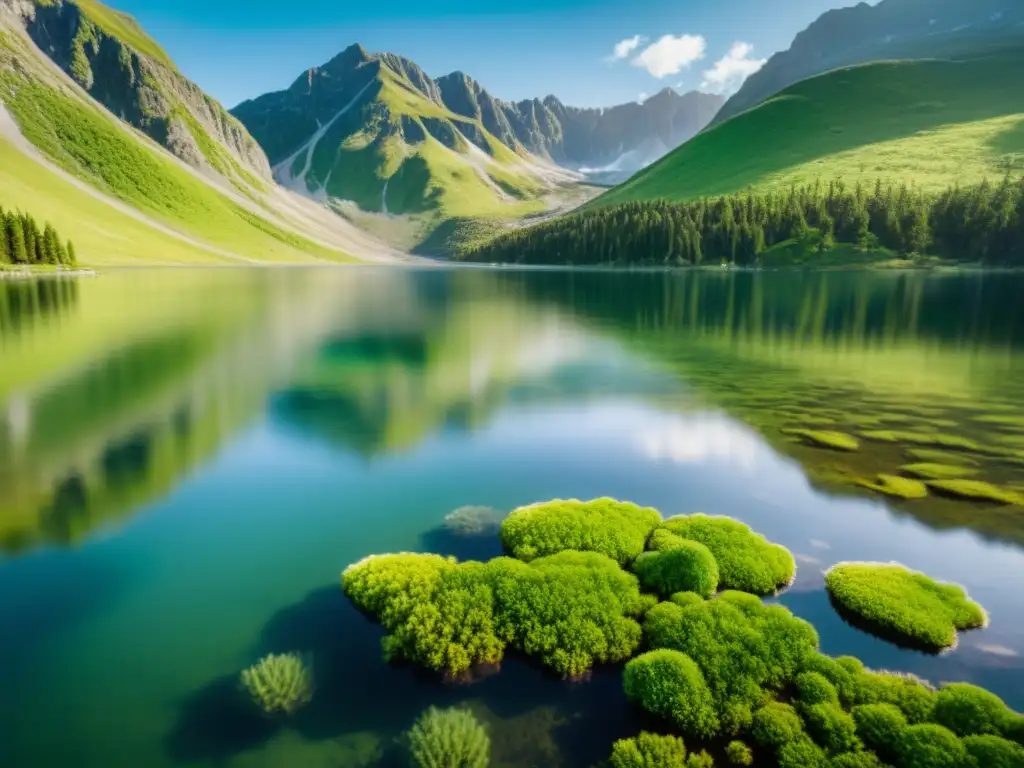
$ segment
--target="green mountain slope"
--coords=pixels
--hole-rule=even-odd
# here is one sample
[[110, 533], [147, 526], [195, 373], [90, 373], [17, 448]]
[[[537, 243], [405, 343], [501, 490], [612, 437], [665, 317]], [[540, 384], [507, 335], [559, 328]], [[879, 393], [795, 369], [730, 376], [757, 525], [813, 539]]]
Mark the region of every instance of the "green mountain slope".
[[129, 18], [92, 0], [0, 4], [0, 206], [25, 210], [51, 222], [75, 242], [80, 262], [85, 266], [243, 261], [289, 262], [346, 261], [354, 256], [386, 256], [391, 252], [320, 205], [281, 190], [272, 182], [265, 154], [241, 124], [175, 69], [163, 51]]
[[1024, 44], [948, 59], [874, 63], [831, 72], [793, 85], [759, 106], [711, 128], [590, 204], [594, 207], [655, 198], [686, 199], [734, 192], [749, 188], [766, 189], [840, 178], [849, 184], [882, 180], [911, 183], [928, 192], [956, 184], [970, 184], [1024, 171]]
[[303, 194], [352, 201], [365, 211], [395, 214], [433, 213], [445, 218], [478, 216], [514, 217], [542, 210], [541, 195], [572, 176], [529, 156], [525, 151], [515, 152], [487, 131], [479, 118], [458, 114], [445, 107], [438, 85], [410, 61], [391, 54], [370, 55], [359, 46], [352, 46], [323, 66], [307, 71], [286, 91], [266, 95], [238, 106], [232, 111], [266, 149], [278, 181]]
[[793, 84], [834, 69], [881, 60], [914, 59], [943, 56], [954, 50], [987, 45], [1019, 35], [1024, 18], [1024, 5], [1017, 0], [883, 0], [873, 5], [862, 1], [856, 5], [829, 10], [796, 36], [789, 49], [773, 55], [764, 67], [747, 79], [714, 118], [713, 124], [718, 124], [760, 103]]

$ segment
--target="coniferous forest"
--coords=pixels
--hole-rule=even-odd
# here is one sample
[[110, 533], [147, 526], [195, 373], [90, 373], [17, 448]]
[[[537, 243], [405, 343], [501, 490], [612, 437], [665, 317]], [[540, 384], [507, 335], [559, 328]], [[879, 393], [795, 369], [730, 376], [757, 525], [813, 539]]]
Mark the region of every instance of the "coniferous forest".
[[907, 256], [936, 256], [956, 261], [999, 266], [1024, 266], [1024, 182], [1005, 178], [1001, 183], [949, 189], [940, 194], [928, 194], [912, 188], [878, 182], [872, 187], [849, 187], [841, 181], [763, 193], [752, 192], [685, 202], [654, 201], [630, 203], [591, 211], [505, 234], [466, 250], [461, 258], [472, 261], [535, 264], [584, 264], [691, 265], [727, 263], [755, 267], [773, 246], [792, 245], [805, 252], [826, 252], [837, 244], [849, 244], [865, 250], [886, 250]]
[[34, 216], [20, 212], [6, 211], [0, 206], [0, 264], [33, 265], [58, 265], [73, 266], [77, 263], [74, 246], [71, 241], [62, 241], [54, 227], [47, 222], [41, 230]]

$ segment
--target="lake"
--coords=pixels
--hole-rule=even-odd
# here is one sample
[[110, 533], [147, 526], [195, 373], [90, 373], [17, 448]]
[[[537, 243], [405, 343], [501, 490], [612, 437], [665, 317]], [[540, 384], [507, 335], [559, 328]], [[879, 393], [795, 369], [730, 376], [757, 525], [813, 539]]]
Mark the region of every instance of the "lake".
[[[484, 559], [501, 553], [496, 535], [459, 536], [444, 525], [446, 514], [470, 504], [502, 511], [544, 499], [610, 496], [657, 507], [666, 515], [695, 512], [732, 515], [794, 551], [798, 580], [778, 599], [817, 627], [825, 653], [856, 655], [872, 667], [983, 685], [1024, 711], [1024, 448], [1024, 277], [1018, 274], [607, 272], [349, 268], [276, 270], [128, 270], [66, 280], [0, 281], [0, 765], [29, 767], [382, 766], [401, 752], [396, 740], [427, 706], [465, 703], [490, 727], [495, 766], [590, 766], [646, 724], [621, 693], [621, 669], [599, 669], [587, 683], [566, 683], [512, 657], [499, 673], [472, 685], [450, 685], [422, 671], [381, 661], [380, 630], [348, 604], [339, 587], [340, 570], [370, 553], [424, 550]], [[848, 560], [896, 561], [965, 587], [990, 613], [990, 627], [962, 634], [958, 649], [938, 657], [899, 648], [847, 625], [834, 611], [824, 590], [823, 569]], [[311, 656], [317, 689], [312, 703], [283, 726], [254, 717], [238, 688], [238, 672], [267, 653], [290, 651]], [[924, 499], [900, 500], [866, 486], [954, 452], [999, 498], [967, 500], [932, 490]], [[859, 451], [836, 453], [812, 439], [823, 430], [857, 436]]]

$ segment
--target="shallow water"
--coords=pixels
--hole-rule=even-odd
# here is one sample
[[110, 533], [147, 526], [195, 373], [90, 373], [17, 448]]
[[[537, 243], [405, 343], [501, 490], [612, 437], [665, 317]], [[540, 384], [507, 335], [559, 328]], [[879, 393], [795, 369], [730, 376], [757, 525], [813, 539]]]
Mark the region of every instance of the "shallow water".
[[[187, 270], [115, 272], [65, 283], [0, 283], [0, 764], [7, 766], [359, 766], [391, 764], [401, 755], [396, 739], [426, 706], [466, 702], [490, 725], [496, 766], [589, 766], [607, 754], [613, 739], [640, 731], [643, 721], [623, 700], [618, 669], [599, 670], [588, 683], [566, 684], [513, 657], [498, 674], [470, 686], [449, 686], [410, 667], [389, 666], [380, 659], [380, 631], [348, 605], [337, 584], [342, 567], [372, 552], [428, 550], [484, 559], [500, 552], [494, 536], [456, 537], [442, 527], [445, 514], [469, 503], [503, 510], [554, 497], [615, 496], [658, 507], [667, 514], [702, 511], [737, 516], [798, 555], [799, 579], [780, 600], [816, 625], [827, 653], [856, 655], [872, 666], [982, 684], [1024, 710], [1024, 507], [938, 497], [902, 502], [865, 490], [856, 481], [899, 471], [914, 445], [861, 439], [861, 450], [847, 455], [808, 446], [784, 430], [800, 427], [849, 433], [896, 429], [937, 444], [950, 435], [971, 441], [959, 456], [1005, 493], [1024, 493], [1024, 278], [1018, 275], [605, 273], [365, 270]], [[990, 628], [964, 634], [957, 650], [937, 657], [897, 648], [844, 624], [824, 594], [822, 569], [846, 559], [898, 561], [964, 586], [991, 614]], [[318, 684], [313, 703], [285, 726], [251, 717], [237, 691], [237, 672], [269, 651], [309, 652]]]

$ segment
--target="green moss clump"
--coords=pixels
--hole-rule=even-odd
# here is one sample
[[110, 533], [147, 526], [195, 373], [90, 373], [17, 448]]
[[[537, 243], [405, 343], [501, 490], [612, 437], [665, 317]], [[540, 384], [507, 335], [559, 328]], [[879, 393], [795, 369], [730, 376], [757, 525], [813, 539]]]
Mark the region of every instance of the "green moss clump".
[[875, 672], [863, 669], [862, 664], [859, 671], [851, 671], [849, 679], [840, 686], [840, 697], [845, 706], [854, 706], [868, 704], [890, 704], [898, 708], [911, 724], [919, 724], [931, 720], [934, 710], [936, 695], [933, 688], [913, 675], [889, 672]]
[[935, 449], [919, 448], [912, 448], [905, 451], [906, 455], [918, 463], [932, 463], [948, 465], [955, 465], [967, 467], [974, 467], [978, 465], [978, 461], [965, 454]]
[[487, 768], [490, 763], [490, 739], [485, 729], [469, 710], [455, 708], [443, 710], [431, 707], [419, 717], [407, 735], [408, 742], [413, 764], [422, 768]]
[[897, 707], [891, 704], [867, 704], [853, 707], [851, 713], [855, 721], [857, 735], [866, 746], [882, 756], [889, 756], [893, 754], [899, 737], [908, 724], [906, 717]]
[[968, 753], [976, 762], [979, 768], [1021, 768], [1024, 764], [1024, 747], [1014, 742], [993, 735], [965, 736], [963, 743]]
[[923, 432], [883, 430], [861, 432], [862, 437], [871, 441], [905, 444], [972, 451], [978, 450], [980, 446], [976, 441], [956, 435], [936, 432]]
[[686, 768], [715, 768], [714, 760], [707, 751], [702, 750], [696, 753], [692, 753], [687, 757], [686, 764]]
[[1024, 504], [1024, 496], [1011, 490], [1005, 489], [983, 481], [963, 479], [953, 480], [934, 480], [927, 482], [928, 487], [937, 493], [955, 498], [1009, 505], [1015, 505]]
[[709, 549], [717, 562], [720, 575], [720, 587], [729, 590], [737, 590], [762, 595], [772, 594], [791, 583], [795, 576], [796, 564], [792, 554], [784, 547], [771, 543], [744, 524], [731, 518], [697, 514], [668, 518], [662, 527], [681, 538], [699, 542]]
[[656, 648], [668, 648], [685, 653], [697, 663], [711, 692], [716, 714], [724, 734], [738, 734], [750, 725], [753, 711], [762, 706], [773, 691], [780, 691], [791, 683], [801, 669], [807, 656], [816, 652], [819, 638], [811, 625], [795, 617], [783, 606], [765, 604], [754, 595], [725, 591], [713, 600], [684, 608], [672, 603], [662, 603], [649, 611], [643, 626], [650, 645]]
[[851, 715], [845, 712], [837, 704], [823, 703], [808, 707], [803, 711], [808, 731], [817, 743], [833, 755], [860, 749], [862, 745], [856, 733], [856, 724]]
[[804, 443], [816, 447], [845, 452], [854, 452], [859, 449], [860, 443], [856, 438], [848, 434], [836, 431], [827, 431], [804, 429], [782, 429], [783, 433], [800, 438]]
[[753, 715], [750, 732], [757, 744], [770, 748], [777, 749], [788, 743], [798, 740], [805, 734], [802, 720], [794, 708], [790, 705], [778, 702], [771, 702], [756, 711]]
[[503, 522], [500, 530], [502, 542], [509, 552], [519, 559], [527, 560], [568, 550], [599, 552], [624, 565], [636, 558], [644, 549], [649, 536], [663, 519], [656, 509], [640, 507], [632, 503], [603, 498], [585, 502], [576, 500], [556, 500], [515, 509]]
[[1005, 731], [1013, 713], [998, 696], [982, 688], [967, 683], [953, 683], [943, 687], [937, 692], [933, 717], [934, 721], [960, 736], [981, 735], [1002, 735]]
[[828, 759], [824, 751], [806, 736], [782, 746], [778, 753], [778, 762], [779, 768], [826, 768]]
[[384, 639], [385, 657], [406, 659], [454, 677], [462, 677], [476, 666], [499, 663], [508, 644], [534, 656], [565, 677], [582, 677], [595, 662], [617, 662], [630, 658], [643, 637], [637, 620], [650, 605], [641, 595], [637, 579], [608, 558], [596, 553], [565, 552], [528, 563], [501, 557], [487, 563], [461, 562], [435, 555], [409, 554], [373, 556], [347, 568], [342, 577], [343, 590], [356, 606], [378, 618], [389, 634]]
[[902, 466], [901, 471], [912, 477], [930, 480], [955, 479], [969, 478], [979, 473], [978, 469], [953, 464], [931, 463], [916, 463]]
[[299, 654], [291, 653], [277, 655], [273, 654], [266, 656], [255, 665], [241, 672], [241, 685], [249, 694], [253, 701], [265, 714], [272, 715], [282, 714], [291, 715], [311, 701], [313, 693], [312, 671]]
[[920, 499], [928, 497], [928, 490], [926, 485], [918, 480], [886, 474], [878, 474], [875, 481], [870, 481], [858, 479], [856, 484], [882, 494], [893, 497], [908, 500]]
[[902, 768], [963, 768], [967, 761], [967, 752], [965, 746], [952, 732], [941, 726], [932, 724], [910, 725], [900, 733], [896, 746], [897, 764]]
[[809, 706], [820, 704], [839, 704], [839, 696], [835, 686], [822, 674], [815, 672], [803, 672], [795, 678], [796, 697], [802, 705]]
[[753, 766], [753, 752], [744, 742], [736, 740], [729, 743], [726, 748], [725, 753], [730, 764], [734, 766]]
[[704, 602], [704, 598], [693, 592], [678, 592], [671, 595], [670, 600], [673, 603], [682, 607], [686, 607], [703, 603]]
[[623, 684], [627, 697], [648, 711], [672, 722], [686, 734], [709, 739], [718, 733], [719, 723], [710, 691], [700, 669], [694, 661], [684, 653], [667, 649], [650, 651], [630, 661], [624, 669]]
[[957, 631], [984, 626], [987, 619], [982, 607], [970, 600], [959, 586], [940, 583], [897, 564], [843, 563], [832, 567], [826, 574], [826, 587], [833, 600], [842, 610], [878, 633], [932, 650], [955, 647], [957, 639]]
[[694, 593], [704, 598], [709, 598], [717, 591], [719, 580], [719, 570], [715, 559], [708, 548], [698, 542], [672, 537], [678, 539], [674, 545], [662, 551], [643, 553], [635, 562], [633, 568], [644, 586], [663, 595], [669, 595], [680, 592]]
[[497, 587], [499, 632], [515, 647], [541, 661], [566, 678], [578, 678], [586, 674], [595, 663], [617, 663], [630, 658], [641, 644], [642, 632], [637, 619], [647, 612], [649, 604], [640, 593], [636, 577], [620, 569], [613, 560], [598, 553], [564, 552], [526, 564], [504, 558], [494, 562], [509, 570]]
[[686, 768], [686, 749], [682, 739], [675, 736], [654, 734], [643, 732], [636, 737], [617, 741], [613, 745], [610, 761], [612, 768]]
[[879, 758], [872, 752], [860, 751], [855, 752], [848, 752], [837, 755], [831, 758], [828, 763], [828, 768], [886, 768]]

